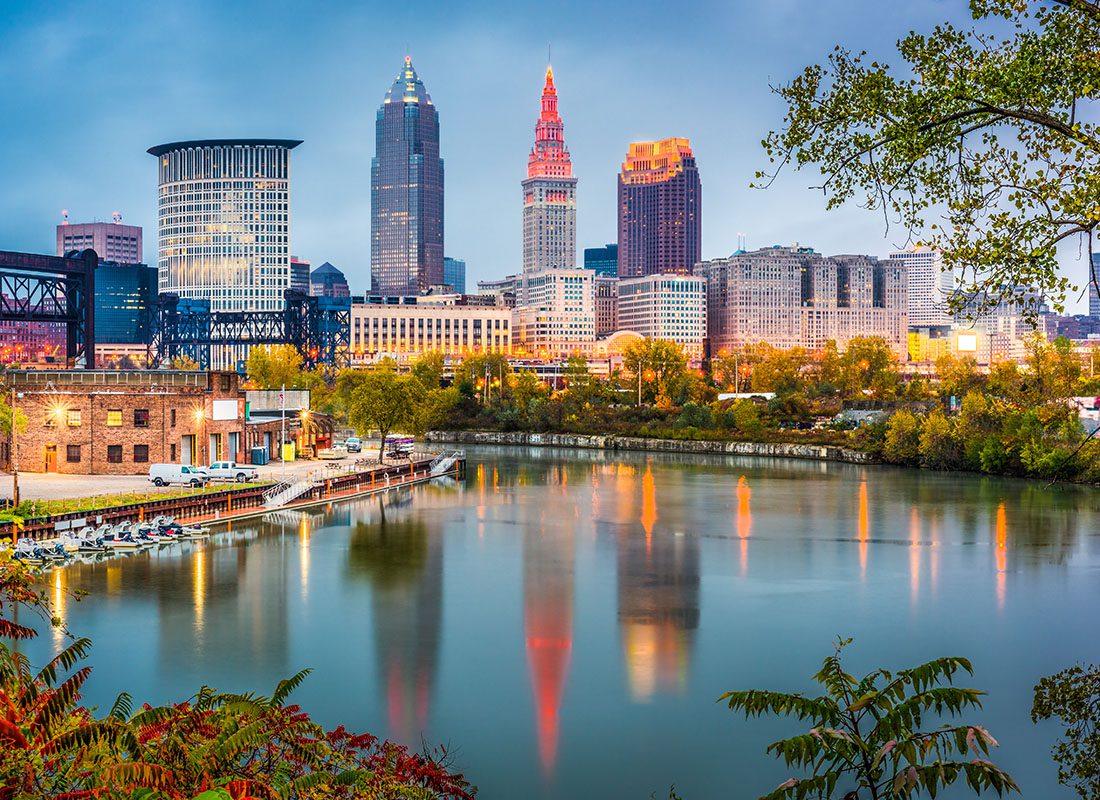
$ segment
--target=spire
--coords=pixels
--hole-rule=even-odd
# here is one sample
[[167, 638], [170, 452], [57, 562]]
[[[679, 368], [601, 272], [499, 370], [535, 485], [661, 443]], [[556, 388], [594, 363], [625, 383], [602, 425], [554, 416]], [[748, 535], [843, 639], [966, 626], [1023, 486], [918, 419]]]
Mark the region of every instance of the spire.
[[431, 106], [432, 102], [423, 83], [419, 78], [412, 64], [411, 55], [406, 55], [401, 69], [384, 99], [384, 103], [388, 103], [400, 101], [407, 103], [425, 103]]
[[548, 91], [554, 91], [554, 84], [552, 66], [548, 64], [546, 72], [546, 76], [544, 90], [544, 94]]
[[540, 115], [535, 128], [535, 143], [529, 157], [528, 178], [543, 177], [568, 178], [573, 176], [570, 155], [564, 141], [564, 126], [557, 107], [558, 100], [553, 75], [552, 66], [548, 63], [542, 95]]

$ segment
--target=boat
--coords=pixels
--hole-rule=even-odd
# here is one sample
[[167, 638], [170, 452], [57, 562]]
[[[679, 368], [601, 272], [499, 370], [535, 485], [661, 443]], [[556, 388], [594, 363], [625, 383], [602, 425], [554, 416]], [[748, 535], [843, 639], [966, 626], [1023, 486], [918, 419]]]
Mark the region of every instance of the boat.
[[41, 564], [49, 560], [46, 554], [36, 541], [27, 537], [22, 537], [17, 542], [13, 552], [13, 557], [18, 560], [24, 563]]
[[94, 529], [90, 526], [85, 526], [75, 535], [77, 552], [87, 553], [102, 552], [107, 549], [104, 543], [102, 536], [97, 533], [97, 529]]

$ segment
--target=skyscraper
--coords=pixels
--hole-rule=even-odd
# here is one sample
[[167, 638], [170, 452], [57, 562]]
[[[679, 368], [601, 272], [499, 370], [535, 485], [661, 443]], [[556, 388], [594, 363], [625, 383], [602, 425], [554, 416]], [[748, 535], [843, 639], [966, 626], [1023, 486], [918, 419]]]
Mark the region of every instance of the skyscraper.
[[618, 277], [625, 278], [661, 273], [689, 274], [701, 258], [701, 183], [689, 140], [685, 138], [671, 138], [655, 142], [631, 143], [618, 178]]
[[446, 257], [444, 259], [444, 278], [443, 283], [451, 286], [457, 294], [465, 294], [466, 290], [466, 265], [465, 260]]
[[413, 295], [443, 282], [444, 201], [444, 169], [440, 156], [438, 115], [430, 97], [412, 65], [410, 57], [406, 56], [404, 65], [387, 94], [376, 116], [376, 152], [371, 169], [371, 293], [388, 295]]
[[602, 247], [584, 248], [584, 267], [595, 271], [598, 276], [618, 277], [618, 244], [608, 244]]
[[523, 182], [523, 269], [525, 273], [548, 268], [572, 269], [576, 264], [576, 205], [575, 198], [577, 179], [573, 177], [570, 155], [564, 141], [564, 126], [557, 107], [557, 97], [552, 70], [548, 66], [541, 102], [541, 113], [535, 127], [535, 142], [529, 156], [527, 177]]
[[918, 245], [889, 255], [889, 262], [905, 266], [908, 276], [908, 323], [910, 327], [937, 326], [950, 325], [953, 321], [947, 304], [954, 290], [953, 274], [948, 270], [944, 270], [941, 252], [930, 247]]
[[302, 141], [265, 139], [219, 139], [170, 143], [148, 149], [158, 160], [158, 259], [160, 291], [178, 294], [181, 298], [209, 300], [211, 311], [278, 311], [284, 309], [284, 293], [291, 283], [289, 235], [290, 151]]
[[1100, 290], [1096, 287], [1100, 281], [1100, 253], [1092, 253], [1090, 260], [1089, 287], [1088, 295], [1089, 299], [1089, 316], [1096, 318], [1100, 318]]

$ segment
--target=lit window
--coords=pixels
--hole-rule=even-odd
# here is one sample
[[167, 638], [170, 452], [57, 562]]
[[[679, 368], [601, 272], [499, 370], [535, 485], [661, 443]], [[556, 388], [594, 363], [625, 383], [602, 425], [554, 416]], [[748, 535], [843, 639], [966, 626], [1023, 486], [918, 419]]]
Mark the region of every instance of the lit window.
[[81, 426], [81, 409], [70, 409], [67, 413], [67, 425], [70, 427], [77, 427]]
[[108, 410], [107, 413], [106, 425], [109, 427], [122, 427], [122, 411], [120, 410]]

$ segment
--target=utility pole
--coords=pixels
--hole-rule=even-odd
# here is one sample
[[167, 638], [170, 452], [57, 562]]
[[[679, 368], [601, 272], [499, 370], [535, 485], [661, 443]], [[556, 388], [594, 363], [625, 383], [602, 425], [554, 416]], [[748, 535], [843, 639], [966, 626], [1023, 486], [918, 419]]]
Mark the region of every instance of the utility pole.
[[16, 393], [14, 387], [12, 391], [11, 414], [11, 434], [12, 450], [11, 454], [12, 462], [13, 486], [13, 507], [18, 506], [20, 502], [20, 493], [18, 479], [17, 440], [17, 426]]

